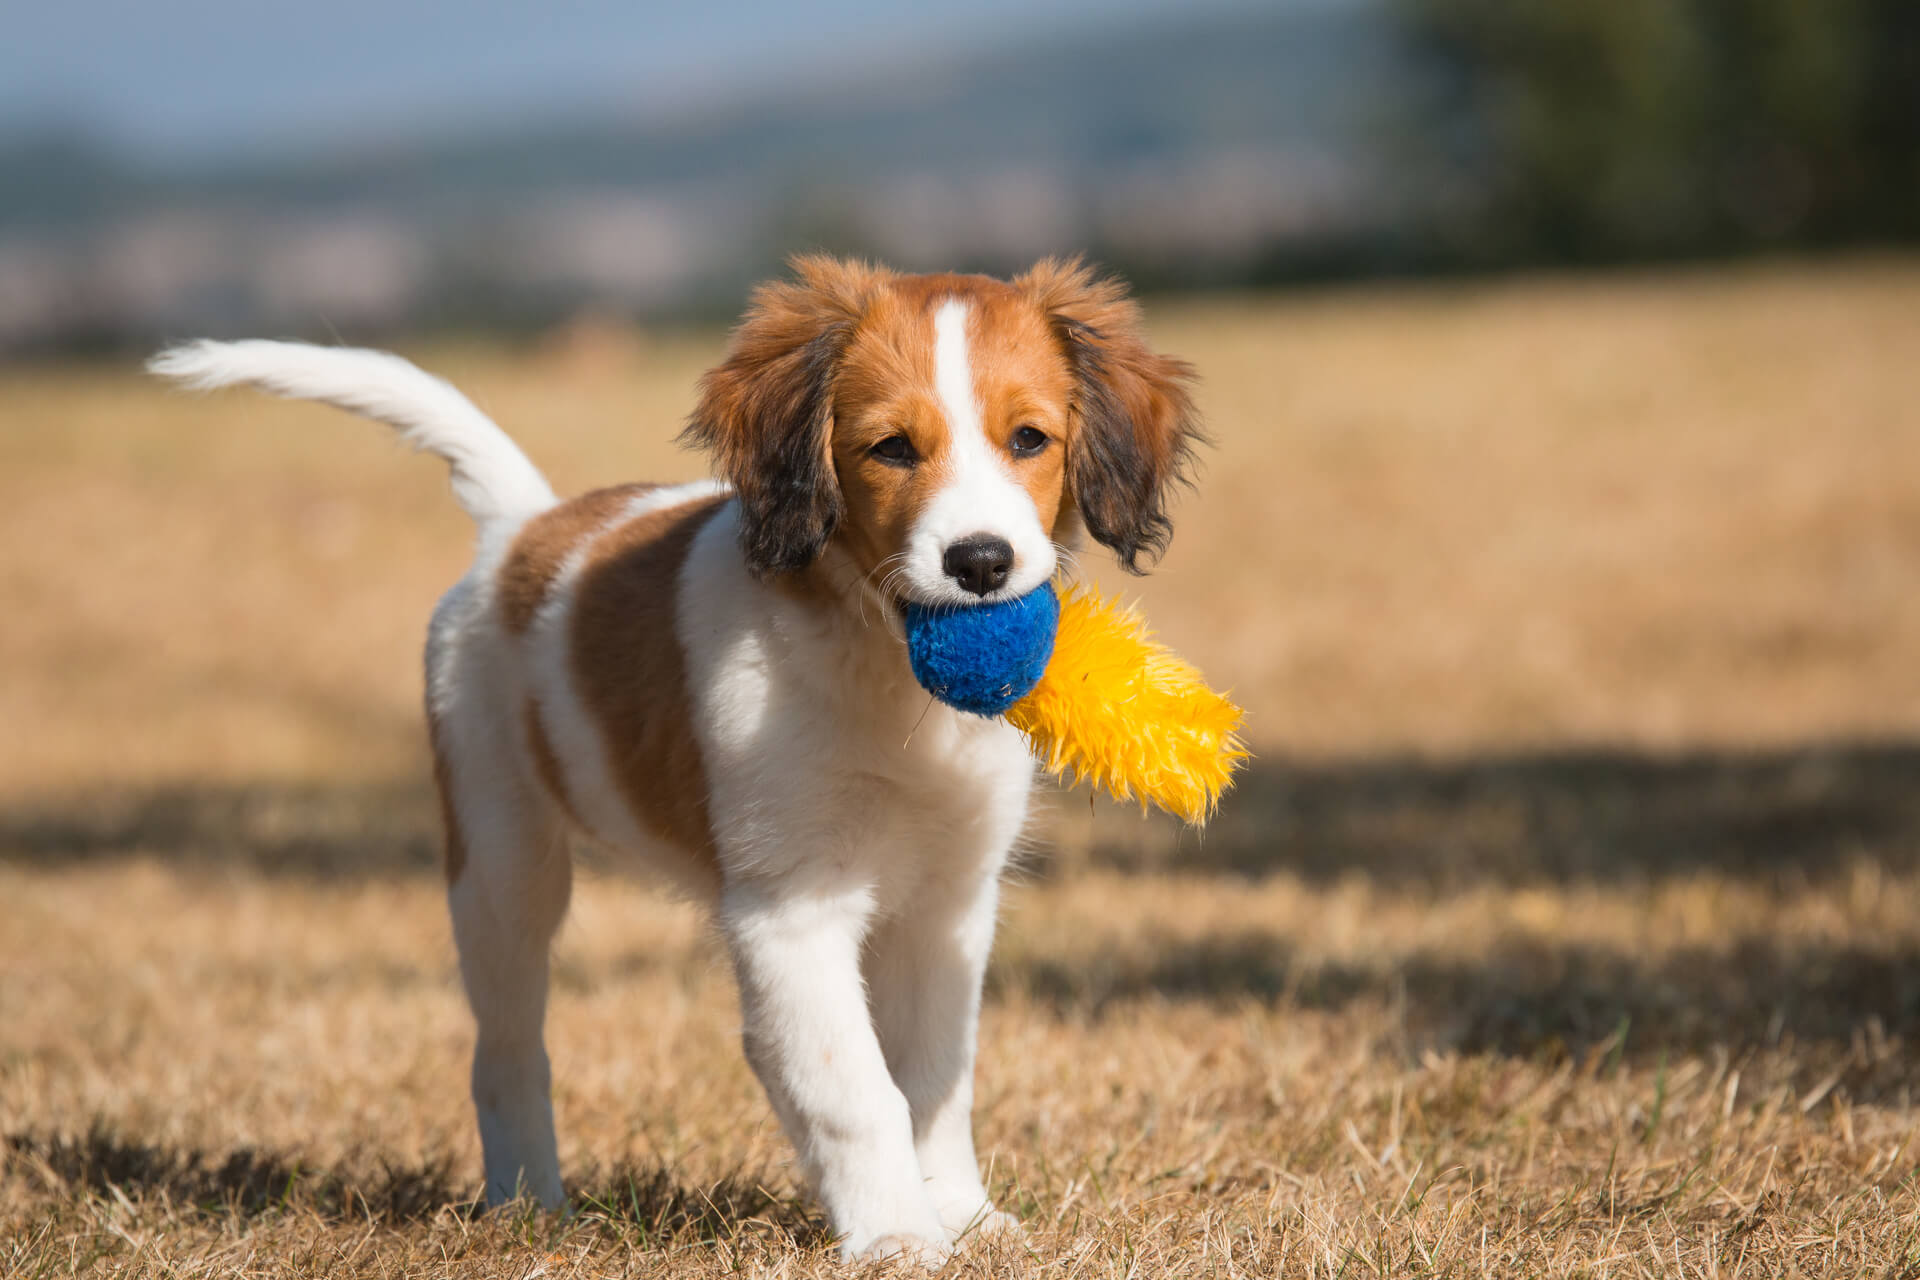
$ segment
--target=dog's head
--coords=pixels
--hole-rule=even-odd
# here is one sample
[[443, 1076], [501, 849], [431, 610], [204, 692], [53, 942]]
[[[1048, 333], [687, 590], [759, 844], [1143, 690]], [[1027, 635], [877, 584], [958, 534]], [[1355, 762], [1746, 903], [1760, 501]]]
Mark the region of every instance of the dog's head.
[[961, 275], [911, 276], [820, 256], [795, 260], [796, 279], [761, 286], [720, 365], [708, 373], [685, 438], [712, 451], [738, 496], [746, 561], [762, 577], [804, 569], [834, 542], [891, 598], [966, 604], [1025, 594], [1053, 576], [1058, 549], [1082, 527], [1131, 569], [1163, 550], [1172, 530], [1166, 509], [1170, 489], [1183, 478], [1198, 430], [1188, 393], [1189, 365], [1151, 352], [1139, 336], [1138, 310], [1118, 283], [1097, 279], [1080, 263], [1046, 260], [1012, 282]]

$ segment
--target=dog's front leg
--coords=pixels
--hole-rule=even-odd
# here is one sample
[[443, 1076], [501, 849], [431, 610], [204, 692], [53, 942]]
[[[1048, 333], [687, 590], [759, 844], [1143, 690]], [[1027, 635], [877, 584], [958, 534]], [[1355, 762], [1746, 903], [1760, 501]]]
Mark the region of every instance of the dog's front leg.
[[992, 942], [998, 901], [998, 862], [969, 880], [929, 893], [879, 927], [869, 945], [867, 972], [874, 1017], [892, 1073], [910, 1103], [919, 1161], [948, 1238], [1019, 1230], [1017, 1220], [994, 1210], [981, 1179], [972, 1134], [973, 1082], [981, 988]]
[[796, 892], [755, 886], [730, 888], [723, 897], [720, 916], [740, 983], [745, 1053], [765, 1088], [823, 1204], [847, 1258], [909, 1254], [931, 1263], [945, 1257], [946, 1237], [923, 1180], [915, 1150], [913, 1120], [907, 1100], [891, 1077], [870, 1019], [859, 963], [873, 912], [871, 893], [864, 886]]

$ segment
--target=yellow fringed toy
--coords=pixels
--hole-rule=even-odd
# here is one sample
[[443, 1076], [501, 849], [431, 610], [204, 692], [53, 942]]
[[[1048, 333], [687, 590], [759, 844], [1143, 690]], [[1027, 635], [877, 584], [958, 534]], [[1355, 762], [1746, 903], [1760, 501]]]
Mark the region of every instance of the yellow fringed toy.
[[1085, 587], [1069, 587], [1064, 601], [1044, 586], [1024, 597], [968, 609], [907, 609], [907, 640], [914, 673], [920, 683], [948, 704], [983, 715], [1002, 714], [1025, 734], [1047, 770], [1090, 782], [1120, 799], [1154, 804], [1193, 825], [1204, 825], [1246, 753], [1238, 735], [1243, 711], [1207, 686], [1196, 670], [1153, 639], [1136, 610], [1115, 605]]

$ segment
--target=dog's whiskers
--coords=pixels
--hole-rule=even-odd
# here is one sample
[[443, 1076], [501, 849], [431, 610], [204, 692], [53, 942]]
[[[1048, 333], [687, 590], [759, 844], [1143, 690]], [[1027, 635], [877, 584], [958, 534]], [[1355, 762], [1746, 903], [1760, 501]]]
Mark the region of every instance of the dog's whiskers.
[[895, 584], [909, 576], [911, 567], [904, 563], [904, 554], [898, 558], [903, 561], [886, 575], [876, 592], [881, 604], [882, 616], [891, 634], [898, 638], [904, 639], [904, 631], [900, 625], [900, 619], [891, 606], [893, 601]]
[[[859, 605], [859, 619], [863, 627], [871, 627], [865, 611], [870, 596], [876, 598], [880, 605], [883, 618], [887, 617], [887, 590], [895, 574], [902, 572], [902, 568], [888, 568], [905, 560], [908, 553], [903, 551], [890, 554], [864, 574], [859, 575], [855, 584]], [[878, 589], [873, 587], [872, 579], [887, 570], [887, 576]]]
[[1051, 544], [1055, 550], [1057, 561], [1065, 567], [1065, 575], [1069, 582], [1077, 581], [1083, 573], [1079, 555], [1056, 540]]
[[[900, 619], [893, 606], [895, 584], [910, 571], [904, 562], [906, 553], [898, 553], [882, 561], [863, 581], [861, 616], [863, 625], [872, 625], [866, 620], [865, 605], [870, 596], [876, 604], [883, 627], [896, 639], [905, 639]], [[877, 587], [872, 582], [872, 576], [886, 571]]]

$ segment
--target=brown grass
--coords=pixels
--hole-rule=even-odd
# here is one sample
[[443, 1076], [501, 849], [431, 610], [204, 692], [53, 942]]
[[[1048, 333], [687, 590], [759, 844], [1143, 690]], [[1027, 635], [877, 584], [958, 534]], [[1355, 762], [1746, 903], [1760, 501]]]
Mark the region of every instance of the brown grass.
[[[1162, 572], [1135, 588], [1169, 639], [1248, 703], [1262, 758], [1204, 841], [1068, 795], [1009, 905], [985, 1018], [978, 1129], [994, 1189], [1028, 1226], [1022, 1245], [983, 1247], [952, 1269], [978, 1275], [1920, 1276], [1920, 465], [1920, 265], [1879, 261], [1662, 278], [1562, 281], [1152, 307], [1157, 339], [1199, 364], [1218, 449]], [[469, 1037], [438, 892], [417, 705], [419, 635], [435, 594], [461, 570], [466, 532], [432, 465], [403, 459], [374, 429], [248, 398], [173, 398], [120, 371], [69, 367], [0, 374], [0, 904], [0, 1275], [813, 1275], [837, 1268], [737, 1045], [737, 1016], [719, 952], [691, 913], [604, 869], [584, 878], [559, 949], [552, 1035], [572, 1220], [470, 1214], [479, 1161], [463, 1084]], [[524, 439], [561, 488], [699, 470], [666, 443], [718, 338], [601, 336], [513, 352], [477, 347], [426, 353]]]

